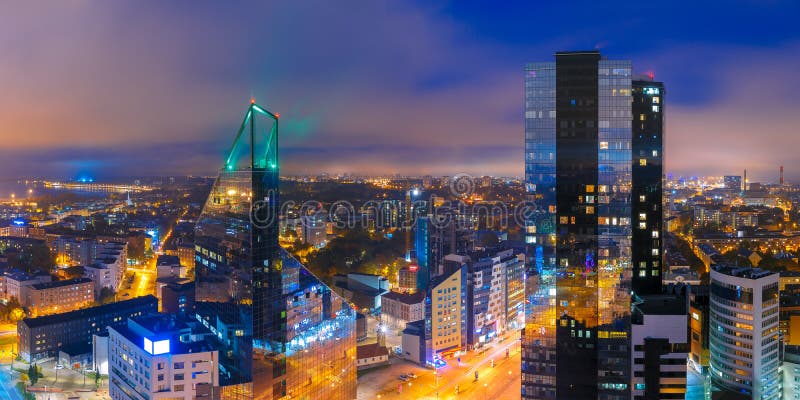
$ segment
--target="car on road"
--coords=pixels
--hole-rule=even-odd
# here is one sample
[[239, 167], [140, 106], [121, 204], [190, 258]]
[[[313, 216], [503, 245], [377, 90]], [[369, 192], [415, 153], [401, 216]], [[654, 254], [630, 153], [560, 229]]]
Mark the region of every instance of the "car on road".
[[406, 375], [405, 374], [401, 374], [399, 377], [400, 380], [404, 382], [406, 382], [411, 379]]
[[64, 366], [63, 365], [57, 364], [56, 366], [55, 364], [55, 369], [59, 370], [64, 368]]
[[416, 379], [417, 377], [417, 375], [415, 373], [411, 372], [407, 374], [408, 377], [412, 379]]

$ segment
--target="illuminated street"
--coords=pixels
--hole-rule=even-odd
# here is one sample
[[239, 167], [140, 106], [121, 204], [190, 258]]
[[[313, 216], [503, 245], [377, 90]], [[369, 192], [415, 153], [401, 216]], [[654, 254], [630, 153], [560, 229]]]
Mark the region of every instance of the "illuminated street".
[[[422, 368], [414, 363], [394, 357], [390, 366], [365, 372], [359, 379], [358, 399], [448, 399], [520, 399], [520, 357], [518, 340], [509, 337], [505, 341], [496, 344], [477, 357], [474, 352], [462, 357], [462, 361], [459, 365], [455, 359], [448, 360], [448, 365], [438, 370], [439, 377], [435, 376], [432, 370]], [[417, 378], [404, 383], [398, 378], [402, 374], [407, 374], [411, 372], [416, 373]], [[505, 359], [505, 349], [509, 349], [510, 357]], [[476, 370], [478, 374], [478, 380], [474, 380]], [[494, 367], [491, 366], [491, 360], [495, 360]]]

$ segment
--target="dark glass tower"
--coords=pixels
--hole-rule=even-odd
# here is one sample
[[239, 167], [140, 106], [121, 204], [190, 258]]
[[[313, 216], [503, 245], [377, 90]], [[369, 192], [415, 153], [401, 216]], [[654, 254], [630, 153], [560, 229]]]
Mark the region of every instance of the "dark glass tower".
[[662, 290], [661, 274], [663, 253], [662, 238], [662, 215], [663, 141], [664, 83], [644, 80], [634, 80], [632, 84], [632, 112], [633, 116], [632, 129], [632, 179], [633, 183], [632, 200], [634, 227], [632, 231], [632, 288], [637, 295], [661, 294]]
[[528, 399], [630, 399], [630, 355], [629, 351], [631, 291], [631, 65], [629, 61], [606, 60], [596, 51], [556, 53], [556, 63], [527, 64], [525, 77], [526, 187], [530, 199], [537, 207], [526, 226], [529, 260], [526, 285], [526, 325], [523, 336], [522, 377], [522, 398]]
[[355, 313], [346, 302], [334, 293], [278, 245], [279, 180], [278, 147], [278, 116], [251, 102], [219, 175], [212, 188], [195, 229], [196, 271], [196, 317], [216, 335], [215, 344], [219, 350], [220, 390], [222, 399], [302, 399], [333, 398], [352, 399], [356, 398]]

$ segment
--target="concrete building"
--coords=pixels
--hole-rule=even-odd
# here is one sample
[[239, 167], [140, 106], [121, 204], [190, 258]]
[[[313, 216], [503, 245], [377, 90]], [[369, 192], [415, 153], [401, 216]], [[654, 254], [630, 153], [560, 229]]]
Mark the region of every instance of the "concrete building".
[[381, 322], [390, 329], [395, 330], [404, 330], [408, 322], [425, 319], [425, 298], [426, 296], [424, 292], [418, 292], [411, 294], [401, 293], [392, 291], [382, 295], [381, 301], [382, 305], [381, 310]]
[[218, 351], [204, 338], [212, 334], [198, 322], [172, 315], [157, 314], [127, 319], [127, 324], [115, 327], [109, 327], [109, 394], [113, 400], [170, 400], [177, 399], [194, 400], [200, 398], [218, 399], [223, 397], [219, 389], [219, 362]]
[[157, 278], [171, 277], [186, 278], [187, 274], [186, 267], [182, 265], [179, 256], [163, 255], [159, 255], [156, 262]]
[[22, 289], [25, 287], [40, 283], [50, 282], [51, 278], [49, 274], [28, 274], [19, 270], [14, 269], [4, 273], [2, 281], [4, 298], [9, 299], [13, 297], [22, 302]]
[[713, 386], [723, 391], [743, 393], [755, 399], [775, 399], [781, 397], [781, 389], [779, 349], [779, 274], [755, 268], [741, 268], [722, 265], [715, 265], [711, 271], [710, 282], [711, 291], [710, 300], [710, 373]]
[[381, 296], [389, 291], [389, 283], [386, 278], [378, 275], [359, 273], [351, 273], [347, 274], [338, 274], [333, 277], [333, 289], [339, 293], [345, 299], [355, 304], [358, 309], [373, 313], [381, 309]]
[[631, 361], [632, 369], [632, 396], [633, 400], [658, 399], [681, 399], [685, 397], [687, 377], [687, 360], [690, 348], [687, 326], [688, 297], [686, 291], [689, 287], [682, 287], [674, 292], [657, 295], [645, 295], [636, 298], [633, 307], [631, 331], [632, 345]]
[[397, 291], [403, 292], [407, 292], [412, 293], [417, 291], [417, 276], [419, 269], [418, 265], [414, 264], [402, 267], [398, 272], [398, 282]]
[[101, 375], [108, 375], [109, 367], [109, 340], [108, 331], [92, 335], [92, 364], [91, 369]]
[[17, 331], [19, 338], [19, 354], [25, 361], [30, 362], [49, 357], [56, 357], [63, 347], [83, 344], [88, 346], [92, 345], [92, 335], [105, 332], [107, 327], [124, 324], [127, 318], [157, 312], [157, 299], [153, 296], [146, 296], [104, 305], [36, 318], [26, 318], [18, 322]]
[[800, 398], [800, 346], [793, 345], [784, 347], [782, 365], [783, 399], [788, 400], [792, 400]]
[[67, 312], [80, 309], [90, 305], [95, 299], [94, 284], [89, 278], [77, 278], [68, 280], [40, 283], [24, 286], [22, 288], [22, 295], [20, 301], [21, 305], [27, 308], [30, 316], [34, 317]]
[[426, 363], [435, 363], [437, 359], [442, 358], [445, 354], [459, 351], [465, 346], [466, 336], [466, 286], [467, 282], [466, 271], [466, 265], [462, 264], [454, 267], [447, 267], [449, 272], [435, 278], [431, 280], [430, 299], [430, 309], [426, 311], [426, 317], [430, 316], [430, 334], [426, 339]]
[[709, 299], [710, 293], [708, 284], [704, 286], [692, 286], [690, 294], [690, 307], [689, 312], [690, 318], [689, 325], [691, 337], [689, 365], [697, 372], [705, 376], [709, 367], [709, 312]]

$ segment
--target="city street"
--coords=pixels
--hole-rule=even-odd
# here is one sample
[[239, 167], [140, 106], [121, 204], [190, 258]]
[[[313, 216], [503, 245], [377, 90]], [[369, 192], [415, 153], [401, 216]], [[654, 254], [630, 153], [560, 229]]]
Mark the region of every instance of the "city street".
[[[439, 369], [435, 375], [433, 370], [421, 368], [414, 363], [393, 357], [390, 366], [364, 372], [358, 381], [358, 399], [490, 399], [520, 399], [520, 356], [518, 334], [513, 337], [509, 336], [504, 341], [487, 346], [487, 350], [480, 354], [473, 352], [461, 357], [461, 364], [455, 359], [447, 359], [448, 365]], [[399, 380], [399, 375], [413, 372], [418, 377], [405, 382]], [[505, 359], [506, 349], [509, 349], [510, 357]], [[479, 379], [474, 379], [477, 370]]]
[[[156, 258], [152, 257], [144, 262], [143, 264], [137, 267], [129, 266], [122, 283], [121, 288], [117, 294], [117, 301], [127, 300], [132, 298], [144, 296], [150, 294], [155, 295], [156, 267]], [[128, 284], [128, 280], [131, 274], [135, 274], [132, 283]]]

